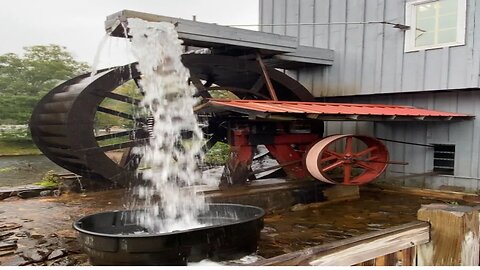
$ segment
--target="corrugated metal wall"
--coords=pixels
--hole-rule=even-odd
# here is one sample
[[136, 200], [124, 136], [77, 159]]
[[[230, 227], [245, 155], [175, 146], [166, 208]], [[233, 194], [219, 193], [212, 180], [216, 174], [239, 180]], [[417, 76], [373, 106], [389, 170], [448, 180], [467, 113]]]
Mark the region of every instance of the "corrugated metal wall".
[[[476, 0], [467, 0], [467, 21], [466, 46], [461, 46], [414, 52], [404, 53], [404, 32], [389, 25], [378, 24], [358, 25], [339, 24], [335, 25], [309, 25], [267, 26], [261, 27], [262, 31], [271, 32], [299, 37], [299, 44], [327, 48], [335, 50], [335, 61], [332, 67], [303, 70], [299, 74], [293, 73], [307, 88], [312, 90], [315, 96], [331, 96], [446, 89], [475, 88], [479, 87], [480, 62], [480, 27], [474, 27], [480, 20], [480, 2]], [[405, 0], [260, 0], [260, 22], [264, 24], [317, 23], [384, 21], [405, 24]]]

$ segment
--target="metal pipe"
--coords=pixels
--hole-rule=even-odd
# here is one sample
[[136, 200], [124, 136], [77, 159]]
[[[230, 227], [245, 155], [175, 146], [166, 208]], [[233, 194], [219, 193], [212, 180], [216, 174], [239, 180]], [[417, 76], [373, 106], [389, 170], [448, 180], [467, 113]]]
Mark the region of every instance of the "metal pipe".
[[427, 147], [433, 148], [434, 146], [435, 145], [427, 144], [421, 144], [408, 142], [395, 140], [388, 139], [376, 137], [376, 139], [384, 141], [399, 143], [411, 145]]
[[[299, 26], [306, 25], [304, 26], [313, 25], [346, 25], [351, 24], [356, 25], [377, 24], [382, 24], [393, 25], [395, 29], [396, 28], [403, 30], [409, 30], [410, 26], [405, 25], [401, 24], [383, 21], [371, 21], [367, 22], [341, 22], [319, 23], [296, 23], [274, 24], [238, 24], [226, 25], [224, 26], [237, 27], [248, 27], [261, 26], [259, 27], [268, 26]], [[420, 30], [422, 29], [417, 29]]]

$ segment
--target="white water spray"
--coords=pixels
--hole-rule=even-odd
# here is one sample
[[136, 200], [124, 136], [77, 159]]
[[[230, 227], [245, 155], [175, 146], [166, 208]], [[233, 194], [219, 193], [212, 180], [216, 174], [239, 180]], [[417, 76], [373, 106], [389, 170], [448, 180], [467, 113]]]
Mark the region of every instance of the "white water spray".
[[[146, 114], [150, 114], [154, 121], [153, 134], [147, 145], [134, 149], [142, 155], [145, 168], [140, 171], [144, 183], [134, 188], [134, 192], [143, 203], [146, 210], [136, 216], [137, 223], [152, 232], [166, 232], [176, 230], [183, 230], [202, 226], [197, 219], [198, 215], [207, 210], [204, 196], [196, 192], [194, 185], [218, 185], [218, 179], [210, 177], [204, 177], [198, 167], [199, 162], [203, 160], [202, 148], [203, 144], [203, 134], [193, 110], [196, 100], [193, 96], [195, 87], [188, 85], [189, 71], [181, 63], [182, 41], [178, 39], [178, 35], [173, 24], [162, 22], [148, 22], [138, 19], [129, 19], [128, 24], [130, 29], [132, 52], [138, 60], [138, 68], [142, 75], [140, 84], [145, 94], [141, 104]], [[189, 139], [182, 139], [182, 135], [188, 134]]]

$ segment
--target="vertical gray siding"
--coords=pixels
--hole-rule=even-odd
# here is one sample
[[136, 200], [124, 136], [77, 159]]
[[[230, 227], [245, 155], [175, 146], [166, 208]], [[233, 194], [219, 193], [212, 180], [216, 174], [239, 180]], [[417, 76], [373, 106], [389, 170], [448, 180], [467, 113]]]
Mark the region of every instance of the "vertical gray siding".
[[[318, 97], [325, 96], [358, 95], [378, 93], [408, 92], [447, 89], [478, 88], [480, 69], [480, 26], [475, 27], [480, 21], [480, 3], [476, 0], [467, 0], [467, 18], [466, 45], [415, 52], [404, 53], [404, 32], [389, 25], [376, 24], [358, 25], [316, 25], [261, 27], [262, 31], [279, 33], [299, 37], [299, 44], [327, 48], [335, 50], [335, 60], [333, 67], [320, 67], [313, 69], [306, 69], [292, 75], [299, 80]], [[260, 22], [268, 24], [273, 23], [279, 24], [305, 22], [319, 23], [373, 21], [384, 21], [405, 24], [405, 5], [407, 0], [260, 0]]]

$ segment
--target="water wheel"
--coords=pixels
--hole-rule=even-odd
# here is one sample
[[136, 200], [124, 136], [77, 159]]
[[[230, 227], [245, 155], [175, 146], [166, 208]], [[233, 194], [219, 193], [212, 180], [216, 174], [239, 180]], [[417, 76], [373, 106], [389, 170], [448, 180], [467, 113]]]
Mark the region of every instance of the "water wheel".
[[[124, 103], [136, 108], [141, 100], [134, 97], [117, 93], [116, 89], [130, 81], [138, 82], [142, 75], [135, 69], [135, 64], [112, 68], [98, 71], [96, 75], [85, 74], [72, 79], [56, 87], [41, 99], [34, 109], [30, 122], [32, 138], [39, 149], [51, 160], [60, 166], [72, 172], [90, 179], [108, 180], [125, 186], [138, 165], [138, 158], [130, 150], [136, 145], [144, 143], [148, 140], [149, 118], [103, 106], [107, 100]], [[261, 69], [257, 62], [234, 57], [203, 54], [187, 54], [182, 57], [185, 66], [190, 69], [190, 80], [198, 90], [197, 95], [208, 99], [212, 90], [227, 90], [241, 99], [268, 99], [268, 90], [264, 82]], [[272, 68], [267, 69], [279, 100], [289, 100], [310, 101], [314, 98], [301, 84], [283, 73]], [[95, 118], [98, 112], [133, 122], [128, 129], [106, 134], [95, 133]], [[218, 141], [225, 141], [227, 131], [221, 127], [222, 118], [208, 118], [209, 126], [205, 133], [211, 134], [210, 145]], [[120, 152], [120, 157], [113, 155]]]

